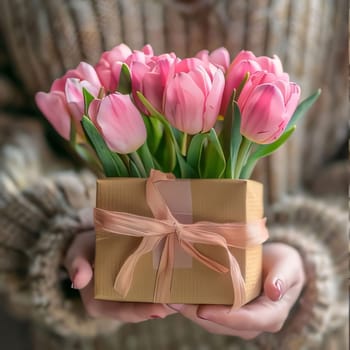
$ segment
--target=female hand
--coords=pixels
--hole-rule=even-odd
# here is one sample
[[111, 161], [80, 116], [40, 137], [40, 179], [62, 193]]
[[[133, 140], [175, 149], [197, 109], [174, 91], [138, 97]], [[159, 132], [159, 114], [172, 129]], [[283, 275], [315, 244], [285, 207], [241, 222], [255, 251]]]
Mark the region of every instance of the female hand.
[[108, 318], [129, 323], [137, 323], [149, 319], [160, 318], [164, 318], [169, 315], [178, 312], [165, 305], [161, 304], [143, 303], [134, 303], [107, 301], [103, 301], [94, 299], [94, 294], [93, 271], [92, 264], [94, 257], [95, 237], [95, 233], [91, 231], [77, 235], [67, 252], [64, 263], [72, 282], [72, 287], [79, 290], [84, 305], [89, 315], [93, 317]]
[[246, 339], [252, 339], [264, 332], [268, 332], [272, 333], [277, 332], [281, 329], [290, 311], [300, 294], [305, 282], [305, 275], [301, 258], [298, 252], [290, 246], [280, 243], [269, 243], [264, 245], [263, 262], [263, 271], [264, 281], [263, 292], [261, 296], [237, 310], [231, 311], [231, 306], [213, 305], [193, 305], [173, 304], [169, 306], [208, 331], [212, 333], [236, 336]]

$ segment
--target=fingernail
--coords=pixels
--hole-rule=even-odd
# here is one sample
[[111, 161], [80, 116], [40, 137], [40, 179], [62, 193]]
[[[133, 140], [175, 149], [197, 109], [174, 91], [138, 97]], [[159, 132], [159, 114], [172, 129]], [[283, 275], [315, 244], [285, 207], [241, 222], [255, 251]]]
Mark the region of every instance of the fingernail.
[[283, 295], [282, 288], [282, 281], [279, 279], [277, 279], [274, 284], [278, 292], [278, 300], [281, 300]]
[[158, 315], [157, 315], [151, 315], [150, 318], [153, 319], [157, 319], [162, 317]]
[[197, 317], [204, 320], [208, 320], [209, 319], [205, 316], [197, 313]]
[[176, 311], [180, 311], [184, 306], [184, 304], [168, 304], [169, 307]]
[[75, 285], [74, 286], [74, 282], [78, 273], [77, 269], [75, 269], [72, 275], [73, 277], [71, 279], [72, 284], [71, 282], [71, 288], [73, 289], [77, 289]]

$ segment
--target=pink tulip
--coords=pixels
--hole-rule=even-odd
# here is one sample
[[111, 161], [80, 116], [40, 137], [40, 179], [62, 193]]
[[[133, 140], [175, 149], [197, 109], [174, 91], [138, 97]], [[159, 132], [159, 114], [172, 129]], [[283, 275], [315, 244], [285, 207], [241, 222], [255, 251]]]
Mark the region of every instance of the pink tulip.
[[41, 111], [45, 116], [50, 123], [58, 133], [60, 135], [67, 140], [69, 140], [70, 136], [71, 121], [70, 112], [69, 112], [64, 93], [59, 91], [54, 91], [50, 93], [38, 92], [35, 96], [35, 100], [37, 105]]
[[300, 87], [296, 84], [292, 82], [284, 75], [278, 78], [275, 74], [264, 72], [255, 72], [251, 77], [244, 87], [237, 102], [241, 112], [241, 134], [251, 141], [261, 144], [268, 144], [273, 142], [279, 138], [285, 129], [293, 114], [298, 104], [300, 96]]
[[129, 96], [117, 93], [114, 93], [107, 96], [100, 101], [91, 103], [89, 110], [90, 117], [95, 123], [97, 127], [101, 132], [109, 148], [113, 151], [123, 154], [134, 152], [146, 141], [146, 129], [140, 113], [131, 100]]
[[246, 73], [252, 74], [259, 71], [264, 71], [268, 72], [273, 73], [277, 76], [284, 76], [282, 64], [278, 56], [274, 55], [273, 58], [268, 57], [264, 56], [256, 57], [252, 52], [248, 51], [241, 51], [235, 58], [230, 65], [227, 71], [226, 78], [226, 82], [221, 109], [221, 114], [225, 115], [228, 105], [230, 101], [233, 90], [238, 88], [245, 77]]
[[200, 58], [203, 62], [207, 63], [211, 63], [223, 70], [225, 73], [229, 66], [230, 62], [230, 57], [229, 53], [226, 48], [222, 47], [221, 47], [217, 49], [216, 49], [210, 53], [209, 52], [208, 50], [202, 50], [197, 53], [195, 57]]
[[101, 87], [101, 83], [95, 70], [91, 65], [85, 62], [81, 62], [75, 69], [68, 70], [64, 75], [64, 76], [60, 78], [55, 80], [52, 85], [50, 91], [64, 91], [65, 89], [66, 80], [69, 78], [76, 78], [80, 80], [85, 80], [97, 87]]
[[141, 92], [157, 111], [161, 111], [165, 85], [172, 65], [179, 60], [173, 53], [169, 54], [163, 54], [159, 56], [151, 56], [139, 51], [136, 51], [128, 58], [127, 63], [130, 70], [132, 82], [132, 92], [135, 103], [143, 113], [148, 114], [148, 112], [139, 99], [136, 92]]
[[126, 60], [132, 53], [131, 49], [125, 44], [121, 44], [108, 51], [104, 52], [95, 67], [97, 73], [102, 84], [107, 90], [112, 92], [116, 90], [118, 86], [119, 79], [121, 67]]
[[64, 76], [55, 80], [51, 86], [50, 93], [38, 92], [35, 97], [36, 103], [41, 111], [52, 125], [63, 138], [69, 140], [70, 136], [71, 118], [73, 116], [77, 126], [77, 130], [80, 131], [80, 124], [79, 124], [84, 112], [84, 102], [82, 88], [85, 87], [93, 96], [97, 96], [101, 85], [100, 81], [93, 67], [85, 62], [81, 62], [77, 67], [66, 72]]
[[208, 131], [214, 126], [219, 112], [224, 86], [224, 75], [221, 69], [209, 64], [209, 69], [205, 69], [207, 65], [197, 58], [185, 59], [178, 63], [173, 68], [173, 75], [169, 76], [164, 95], [164, 112], [165, 116], [173, 126], [182, 131], [189, 134], [194, 134]]

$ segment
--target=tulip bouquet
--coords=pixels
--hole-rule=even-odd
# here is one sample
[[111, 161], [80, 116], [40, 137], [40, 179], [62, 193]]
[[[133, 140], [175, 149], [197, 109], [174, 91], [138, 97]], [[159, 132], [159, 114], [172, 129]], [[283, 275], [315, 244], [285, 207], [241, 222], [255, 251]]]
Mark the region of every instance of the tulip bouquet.
[[321, 91], [316, 92], [298, 105], [300, 97], [300, 88], [296, 83], [290, 82], [288, 74], [284, 72], [279, 57], [257, 57], [250, 51], [242, 51], [230, 62], [229, 52], [223, 47], [210, 53], [205, 50], [190, 58], [181, 59], [173, 53], [154, 55], [151, 45], [146, 45], [141, 51], [133, 51], [124, 43], [103, 54], [95, 67], [83, 62], [52, 83], [50, 93], [40, 92], [36, 94], [36, 102], [39, 108], [60, 135], [69, 141], [76, 152], [97, 172], [108, 177], [148, 177], [152, 168], [171, 173], [180, 178], [249, 178], [258, 160], [272, 153], [292, 135], [297, 121], [316, 100]]
[[[224, 47], [211, 52], [201, 51], [195, 57], [180, 59], [174, 53], [155, 55], [149, 44], [139, 51], [134, 51], [122, 44], [104, 53], [94, 67], [83, 62], [53, 83], [49, 93], [39, 92], [36, 96], [37, 105], [56, 130], [99, 175], [116, 178], [98, 180], [95, 213], [96, 249], [94, 266], [95, 298], [105, 300], [169, 303], [231, 304], [236, 308], [258, 296], [261, 290], [262, 244], [268, 237], [263, 216], [262, 185], [253, 181], [224, 181], [219, 179], [249, 179], [257, 160], [272, 153], [290, 137], [297, 121], [319, 96], [319, 90], [298, 105], [301, 93], [298, 85], [290, 81], [278, 57], [256, 57], [252, 52], [242, 51], [230, 62], [229, 52]], [[194, 178], [215, 179], [211, 180], [191, 180]], [[226, 256], [227, 266], [221, 263]], [[197, 249], [197, 245], [211, 249]], [[146, 179], [131, 179], [139, 176]]]

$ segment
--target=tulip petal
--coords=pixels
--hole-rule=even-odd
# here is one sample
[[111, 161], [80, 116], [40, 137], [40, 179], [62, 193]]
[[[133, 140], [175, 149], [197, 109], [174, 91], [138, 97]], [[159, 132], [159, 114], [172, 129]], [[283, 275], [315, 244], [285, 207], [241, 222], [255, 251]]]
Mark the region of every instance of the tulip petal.
[[210, 90], [205, 103], [205, 107], [203, 119], [203, 126], [202, 131], [205, 132], [209, 131], [214, 125], [216, 121], [219, 114], [220, 107], [224, 89], [225, 81], [224, 75], [222, 71], [218, 70], [215, 75], [213, 81], [211, 90]]
[[297, 107], [298, 103], [300, 98], [301, 92], [300, 86], [295, 83], [291, 83], [289, 84], [290, 88], [289, 90], [290, 92], [289, 96], [286, 96], [286, 112], [288, 116], [288, 119], [290, 119], [294, 112]]
[[[76, 77], [80, 79], [81, 80], [85, 80], [97, 87], [101, 87], [101, 83], [95, 70], [94, 67], [89, 64], [85, 62], [81, 62], [77, 67], [74, 73], [72, 74], [76, 74], [79, 76], [73, 76], [71, 77]], [[72, 76], [68, 76], [66, 77], [70, 77]]]
[[130, 153], [138, 149], [146, 140], [146, 129], [140, 114], [128, 95], [124, 95], [116, 93], [108, 96], [102, 99], [96, 119], [98, 125], [103, 134], [105, 140], [110, 149], [121, 154]]
[[230, 57], [229, 53], [226, 48], [222, 47], [216, 49], [210, 53], [209, 57], [209, 61], [213, 64], [221, 68], [224, 72], [227, 70], [230, 63]]
[[88, 115], [92, 122], [96, 125], [97, 125], [97, 120], [96, 120], [100, 105], [101, 101], [102, 100], [96, 99], [90, 103], [88, 111]]
[[180, 130], [189, 134], [195, 134], [202, 131], [203, 121], [204, 96], [202, 91], [187, 73], [178, 73], [168, 84], [165, 99], [165, 115], [171, 124]]
[[65, 95], [61, 92], [55, 91], [50, 93], [38, 92], [35, 97], [36, 103], [39, 108], [44, 115], [51, 124], [60, 135], [68, 141], [70, 136], [71, 120], [67, 106], [65, 102]]
[[274, 54], [273, 58], [272, 58], [265, 56], [261, 56], [256, 58], [257, 62], [258, 62], [262, 69], [272, 73], [278, 76], [282, 74], [283, 73], [283, 69], [282, 64], [278, 56]]
[[163, 92], [164, 88], [160, 82], [160, 74], [155, 73], [151, 72], [147, 72], [144, 76], [143, 83], [143, 87], [144, 95], [157, 111], [161, 112], [162, 104]]

